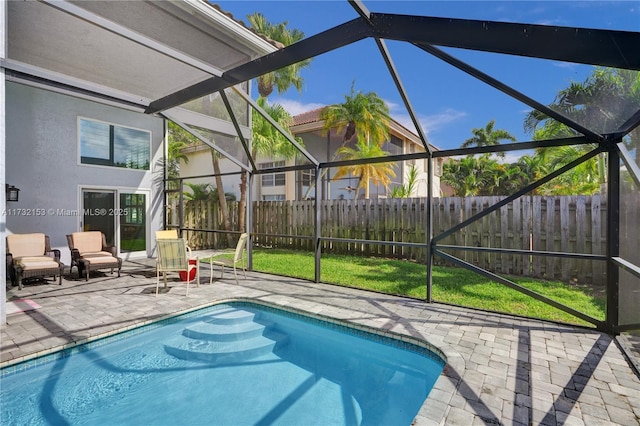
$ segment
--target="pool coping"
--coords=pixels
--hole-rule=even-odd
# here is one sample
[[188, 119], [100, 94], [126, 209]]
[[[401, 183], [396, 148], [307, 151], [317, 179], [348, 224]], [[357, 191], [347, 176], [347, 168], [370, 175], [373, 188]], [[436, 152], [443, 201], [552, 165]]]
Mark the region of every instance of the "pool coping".
[[[383, 337], [408, 343], [430, 351], [444, 362], [443, 369], [411, 425], [423, 425], [440, 424], [446, 416], [446, 409], [449, 402], [457, 390], [460, 377], [464, 376], [465, 362], [460, 353], [436, 335], [433, 341], [418, 338], [399, 332], [392, 331], [348, 319], [337, 318], [291, 306], [287, 303], [267, 302], [248, 297], [233, 297], [215, 301], [169, 314], [156, 318], [137, 322], [115, 330], [84, 338], [0, 363], [0, 377], [25, 369], [31, 368], [30, 361], [37, 365], [37, 360], [59, 352], [64, 352], [72, 350], [78, 346], [85, 345], [137, 329], [164, 322], [169, 319], [186, 315], [190, 313], [219, 305], [238, 303], [244, 303], [282, 310], [294, 314]], [[20, 364], [28, 364], [20, 368]], [[47, 360], [42, 362], [51, 362]]]

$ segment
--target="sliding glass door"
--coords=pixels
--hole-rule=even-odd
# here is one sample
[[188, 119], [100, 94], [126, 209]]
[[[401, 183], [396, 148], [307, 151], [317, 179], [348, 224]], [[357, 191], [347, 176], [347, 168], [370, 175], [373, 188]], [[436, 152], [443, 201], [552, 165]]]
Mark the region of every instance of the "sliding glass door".
[[116, 207], [115, 197], [116, 191], [112, 190], [91, 190], [82, 190], [82, 197], [83, 203], [82, 207], [83, 217], [81, 224], [82, 231], [100, 231], [104, 233], [108, 245], [115, 245], [115, 219], [114, 214]]
[[143, 193], [125, 193], [121, 192], [119, 206], [121, 214], [119, 215], [120, 241], [121, 252], [129, 252], [146, 251], [146, 229], [147, 225], [146, 216], [146, 210], [147, 196]]
[[82, 216], [81, 229], [86, 231], [97, 230], [104, 232], [108, 245], [116, 245], [121, 253], [146, 252], [148, 235], [147, 228], [148, 191], [143, 191], [120, 189], [82, 189]]

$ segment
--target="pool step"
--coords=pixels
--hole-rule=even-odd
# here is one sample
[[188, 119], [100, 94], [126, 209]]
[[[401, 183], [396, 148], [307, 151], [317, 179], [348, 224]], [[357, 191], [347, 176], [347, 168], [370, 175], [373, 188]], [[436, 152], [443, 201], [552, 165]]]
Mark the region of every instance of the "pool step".
[[216, 322], [203, 322], [192, 325], [183, 330], [183, 335], [192, 339], [222, 341], [236, 341], [260, 336], [272, 325], [269, 323], [258, 323], [251, 321], [231, 324], [223, 324]]
[[274, 332], [270, 332], [265, 335], [234, 341], [221, 341], [192, 339], [183, 335], [175, 337], [169, 342], [165, 344], [165, 351], [170, 354], [180, 359], [219, 364], [225, 364], [236, 363], [273, 353], [275, 347], [279, 344], [283, 344], [288, 338], [285, 334]]
[[241, 309], [231, 308], [226, 308], [217, 311], [208, 316], [204, 321], [217, 324], [231, 325], [252, 322], [257, 314], [254, 312]]
[[189, 325], [183, 330], [181, 335], [175, 336], [165, 343], [165, 351], [179, 359], [192, 360], [217, 364], [223, 364], [236, 363], [271, 354], [280, 345], [286, 344], [288, 336], [284, 334], [273, 331], [271, 323], [257, 320], [256, 313], [252, 311], [230, 307], [218, 310], [209, 315], [199, 322]]

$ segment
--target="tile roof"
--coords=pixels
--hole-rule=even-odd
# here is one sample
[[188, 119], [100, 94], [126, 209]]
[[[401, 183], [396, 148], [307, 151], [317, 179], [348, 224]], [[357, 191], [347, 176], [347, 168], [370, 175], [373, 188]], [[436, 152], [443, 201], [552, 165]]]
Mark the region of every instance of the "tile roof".
[[204, 2], [229, 18], [233, 20], [242, 26], [258, 36], [274, 46], [279, 49], [286, 47], [282, 43], [271, 39], [267, 37], [261, 33], [257, 31], [250, 26], [246, 25], [244, 21], [235, 18], [232, 13], [225, 10], [219, 5], [214, 3], [210, 3], [206, 1]]
[[321, 107], [316, 109], [299, 114], [293, 117], [293, 126], [298, 125], [311, 123], [320, 121], [320, 116], [321, 111], [326, 107]]
[[[292, 117], [293, 122], [290, 127], [293, 127], [306, 124], [316, 123], [320, 122], [320, 114], [325, 107], [324, 106], [297, 115]], [[409, 134], [413, 137], [414, 142], [419, 143], [419, 138], [417, 134], [413, 131], [405, 126], [394, 119], [390, 118], [391, 122], [393, 122], [396, 129], [400, 128], [405, 130]], [[438, 148], [431, 144], [428, 144], [435, 150], [439, 150]]]

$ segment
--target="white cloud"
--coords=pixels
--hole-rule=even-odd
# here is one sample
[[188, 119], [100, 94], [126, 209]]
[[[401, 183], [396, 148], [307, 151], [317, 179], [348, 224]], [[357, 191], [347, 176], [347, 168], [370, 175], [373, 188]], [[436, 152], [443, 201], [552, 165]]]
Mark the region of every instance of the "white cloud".
[[516, 163], [524, 155], [531, 155], [534, 151], [528, 151], [524, 152], [520, 151], [514, 151], [510, 152], [505, 152], [505, 157], [501, 157], [495, 154], [491, 154], [491, 157], [500, 163], [507, 164]]
[[383, 100], [388, 107], [391, 114], [392, 116], [394, 113], [394, 111], [398, 111], [399, 109], [401, 112], [405, 109], [400, 104], [384, 99]]
[[[468, 115], [466, 112], [448, 108], [437, 114], [425, 115], [418, 115], [417, 119], [426, 133], [434, 132], [440, 130], [445, 127], [460, 120]], [[401, 124], [409, 129], [415, 129], [408, 113], [395, 114], [392, 112], [392, 118], [399, 122]]]
[[561, 62], [555, 61], [554, 60], [553, 65], [560, 68], [575, 68], [579, 66], [579, 64], [568, 62]]
[[316, 103], [305, 103], [298, 101], [290, 99], [282, 98], [275, 98], [270, 101], [271, 105], [276, 103], [281, 105], [293, 116], [316, 109], [325, 106], [324, 104]]
[[443, 111], [437, 114], [422, 116], [420, 119], [421, 124], [430, 132], [436, 131], [441, 129], [464, 118], [468, 115], [467, 112], [463, 111], [456, 110], [451, 108], [448, 108]]

